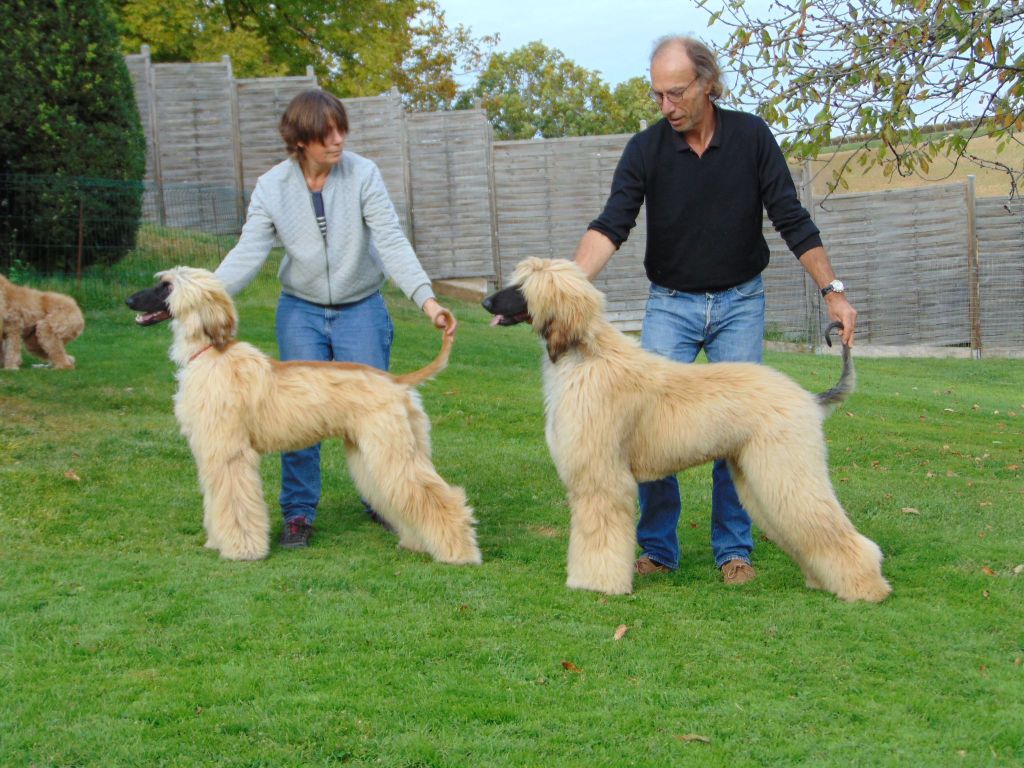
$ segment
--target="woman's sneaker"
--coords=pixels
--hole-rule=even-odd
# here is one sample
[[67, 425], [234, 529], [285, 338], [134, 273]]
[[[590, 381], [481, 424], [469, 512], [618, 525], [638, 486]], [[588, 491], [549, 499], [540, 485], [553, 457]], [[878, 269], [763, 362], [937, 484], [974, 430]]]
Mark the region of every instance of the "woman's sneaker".
[[307, 522], [306, 518], [298, 517], [285, 521], [280, 540], [280, 546], [284, 548], [302, 548], [307, 547], [313, 532], [313, 526]]

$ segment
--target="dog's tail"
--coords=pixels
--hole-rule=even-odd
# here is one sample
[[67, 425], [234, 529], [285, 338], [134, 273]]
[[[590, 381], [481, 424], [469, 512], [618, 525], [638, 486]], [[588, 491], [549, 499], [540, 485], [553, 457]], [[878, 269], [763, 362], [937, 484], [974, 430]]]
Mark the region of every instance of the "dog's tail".
[[[395, 377], [398, 382], [409, 386], [414, 387], [438, 374], [446, 368], [454, 341], [454, 337], [443, 331], [442, 336], [442, 347], [437, 357], [426, 366], [418, 370]], [[446, 328], [454, 322], [454, 318], [448, 310], [442, 310], [446, 320]]]
[[[854, 390], [856, 383], [856, 377], [849, 346], [843, 343], [842, 350], [843, 369], [839, 380], [835, 386], [828, 390], [816, 395], [816, 399], [826, 415], [836, 406], [842, 403]], [[841, 330], [844, 326], [839, 322], [833, 322], [826, 328], [824, 336], [827, 345], [831, 347], [832, 343], [830, 335], [833, 330], [837, 329]]]

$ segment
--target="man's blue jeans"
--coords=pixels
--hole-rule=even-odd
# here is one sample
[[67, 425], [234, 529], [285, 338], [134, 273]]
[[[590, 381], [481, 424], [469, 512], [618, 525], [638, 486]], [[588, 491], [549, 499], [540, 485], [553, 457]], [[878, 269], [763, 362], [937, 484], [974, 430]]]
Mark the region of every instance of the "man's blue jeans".
[[[762, 362], [765, 312], [763, 279], [758, 276], [732, 289], [706, 293], [685, 293], [652, 284], [644, 318], [641, 343], [644, 348], [678, 362], [692, 363], [702, 348], [711, 363], [730, 361]], [[639, 484], [640, 517], [637, 529], [637, 540], [644, 553], [653, 560], [674, 569], [679, 565], [679, 547], [677, 525], [682, 511], [678, 481], [673, 475], [663, 479]], [[711, 541], [716, 567], [736, 558], [749, 562], [753, 544], [750, 518], [740, 503], [726, 463], [719, 459], [713, 465], [712, 518]], [[703, 429], [706, 425], [695, 423], [680, 428]]]
[[[276, 316], [276, 332], [281, 360], [340, 361], [362, 363], [383, 370], [388, 370], [394, 329], [382, 295], [378, 292], [354, 303], [325, 307], [282, 293], [279, 299]], [[321, 491], [320, 445], [281, 454], [282, 476], [280, 507], [286, 521], [303, 516], [311, 525], [315, 519]]]

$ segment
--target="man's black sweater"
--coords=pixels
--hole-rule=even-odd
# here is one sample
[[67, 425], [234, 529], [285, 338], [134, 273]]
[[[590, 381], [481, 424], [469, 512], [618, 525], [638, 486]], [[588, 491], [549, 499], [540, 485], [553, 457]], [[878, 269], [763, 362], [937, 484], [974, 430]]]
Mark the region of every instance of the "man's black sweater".
[[716, 129], [707, 150], [699, 157], [665, 119], [634, 136], [626, 145], [615, 172], [610, 195], [602, 214], [588, 226], [606, 235], [618, 248], [634, 225], [641, 205], [646, 201], [647, 243], [644, 263], [649, 280], [663, 287], [688, 292], [716, 291], [731, 288], [755, 277], [769, 264], [769, 250], [762, 233], [763, 210], [796, 257], [821, 244], [820, 232], [799, 200], [783, 154], [765, 122], [754, 115], [715, 107]]

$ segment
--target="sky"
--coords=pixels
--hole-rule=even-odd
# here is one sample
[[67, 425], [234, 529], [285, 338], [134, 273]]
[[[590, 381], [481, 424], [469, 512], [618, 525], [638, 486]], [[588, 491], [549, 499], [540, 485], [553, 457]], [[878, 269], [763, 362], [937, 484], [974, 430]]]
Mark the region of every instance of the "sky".
[[671, 0], [438, 0], [450, 28], [460, 24], [471, 28], [474, 38], [499, 32], [501, 39], [496, 51], [507, 52], [539, 39], [548, 47], [560, 50], [569, 59], [586, 69], [599, 71], [603, 80], [613, 86], [634, 76], [647, 77], [649, 56], [653, 40], [667, 34], [692, 34], [710, 43], [723, 41], [728, 35], [724, 23], [707, 28], [708, 14], [691, 3]]

